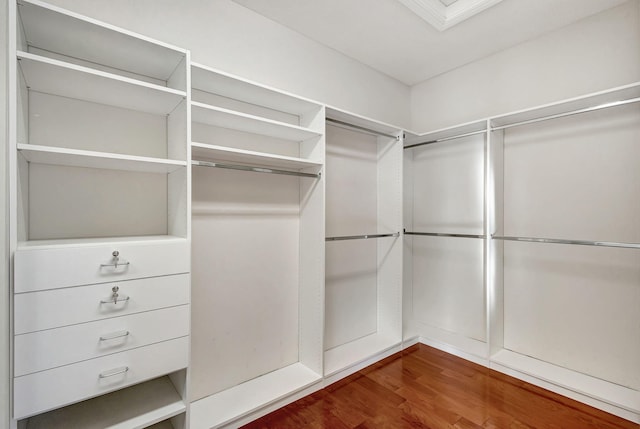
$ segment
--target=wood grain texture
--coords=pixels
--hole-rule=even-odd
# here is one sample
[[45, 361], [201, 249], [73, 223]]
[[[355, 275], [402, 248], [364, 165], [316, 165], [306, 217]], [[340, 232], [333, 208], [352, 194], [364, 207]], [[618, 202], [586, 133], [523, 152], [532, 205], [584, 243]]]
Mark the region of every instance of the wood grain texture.
[[418, 344], [364, 369], [342, 380], [244, 426], [245, 429], [273, 428], [301, 428], [360, 429], [377, 428], [483, 429], [639, 429], [638, 425], [578, 402], [427, 346]]

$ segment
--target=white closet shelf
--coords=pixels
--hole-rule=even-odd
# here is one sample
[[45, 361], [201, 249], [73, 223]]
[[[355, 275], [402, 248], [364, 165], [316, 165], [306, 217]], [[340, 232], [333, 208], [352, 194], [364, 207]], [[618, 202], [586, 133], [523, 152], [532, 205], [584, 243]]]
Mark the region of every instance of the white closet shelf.
[[503, 127], [560, 115], [572, 114], [572, 112], [580, 113], [592, 109], [597, 109], [608, 106], [614, 106], [640, 97], [640, 83], [636, 83], [604, 91], [598, 92], [582, 96], [532, 108], [494, 117], [490, 119], [491, 127]]
[[486, 132], [487, 124], [487, 120], [481, 120], [445, 128], [418, 135], [411, 135], [409, 138], [405, 139], [405, 147], [409, 147], [415, 144], [419, 144], [427, 142], [433, 142], [446, 141], [458, 138], [482, 133]]
[[108, 153], [28, 144], [18, 144], [17, 148], [26, 160], [33, 163], [66, 166], [118, 170], [165, 174], [170, 173], [186, 166], [186, 161], [182, 161], [165, 159]]
[[141, 429], [163, 421], [186, 411], [186, 405], [167, 376], [156, 379], [59, 409], [29, 418], [28, 428], [32, 429], [61, 429], [71, 427], [81, 427], [85, 429], [99, 429], [107, 427], [111, 429]]
[[297, 170], [310, 169], [317, 173], [321, 168], [323, 163], [311, 161], [306, 159], [252, 151], [202, 143], [192, 142], [192, 158], [219, 161], [225, 161], [258, 166], [263, 167], [284, 168], [292, 170]]
[[192, 88], [252, 104], [295, 115], [300, 115], [320, 109], [320, 105], [314, 102], [300, 98], [236, 76], [198, 64], [192, 63], [191, 76]]
[[263, 407], [276, 402], [296, 392], [318, 383], [322, 380], [321, 376], [300, 363], [296, 363], [246, 382], [234, 387], [196, 401], [191, 404], [191, 429], [207, 429], [224, 425], [239, 419]]
[[192, 102], [192, 121], [198, 123], [271, 137], [292, 141], [299, 142], [322, 135], [320, 133], [310, 129], [239, 112], [213, 106], [197, 102]]
[[379, 333], [374, 333], [325, 351], [324, 356], [324, 367], [325, 377], [330, 377], [348, 369], [361, 363], [368, 363], [368, 360], [375, 358], [374, 361], [386, 352], [393, 353], [400, 350], [402, 341], [397, 338], [392, 338]]
[[504, 349], [491, 356], [491, 368], [499, 371], [512, 370], [577, 393], [634, 413], [640, 413], [640, 391], [619, 385], [546, 362], [510, 350]]
[[18, 0], [18, 8], [28, 45], [49, 51], [135, 73], [166, 81], [186, 55], [186, 50], [175, 47], [123, 29], [35, 0]]
[[85, 247], [98, 246], [106, 244], [117, 244], [121, 243], [132, 244], [141, 244], [152, 243], [163, 244], [159, 242], [186, 242], [186, 238], [168, 235], [156, 235], [152, 236], [134, 236], [112, 237], [73, 238], [65, 239], [36, 240], [20, 241], [17, 245], [17, 250], [38, 250], [68, 247]]
[[186, 96], [186, 92], [133, 79], [29, 53], [19, 51], [17, 55], [22, 72], [29, 90], [55, 95], [114, 106], [144, 112], [165, 115], [171, 113], [175, 108]]
[[359, 127], [366, 128], [379, 133], [393, 135], [401, 134], [401, 129], [392, 125], [377, 121], [352, 113], [339, 109], [331, 107], [326, 107], [326, 118], [335, 120]]

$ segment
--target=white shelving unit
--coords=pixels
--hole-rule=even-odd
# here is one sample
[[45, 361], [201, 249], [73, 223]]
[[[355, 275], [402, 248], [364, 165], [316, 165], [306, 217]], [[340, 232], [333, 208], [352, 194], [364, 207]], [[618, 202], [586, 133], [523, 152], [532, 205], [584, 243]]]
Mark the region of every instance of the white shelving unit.
[[402, 131], [389, 125], [376, 122], [332, 108], [327, 108], [327, 175], [326, 242], [324, 366], [325, 383], [330, 384], [382, 358], [401, 350], [402, 334], [402, 240], [400, 236], [402, 228]]
[[485, 211], [487, 197], [484, 185], [486, 121], [477, 121], [406, 139], [404, 155], [405, 181], [404, 185], [405, 227], [404, 337], [407, 342], [417, 338], [424, 343], [446, 349], [466, 358], [481, 363], [486, 362], [487, 344], [484, 262], [486, 255]]
[[[235, 427], [322, 387], [322, 310], [324, 231], [323, 219], [324, 205], [324, 108], [320, 105], [196, 64], [192, 68], [192, 159], [200, 165], [193, 167], [193, 234], [192, 253], [194, 306], [192, 316], [193, 337], [190, 394], [192, 428]], [[269, 172], [279, 172], [287, 175], [264, 174]], [[299, 173], [314, 177], [295, 177]], [[215, 168], [229, 166], [237, 169]]]
[[[161, 423], [177, 429], [186, 429], [187, 398], [185, 388], [189, 346], [189, 289], [190, 177], [188, 149], [189, 52], [35, 0], [10, 1], [10, 146], [11, 250], [13, 257], [13, 323], [15, 339], [14, 360], [26, 356], [41, 356], [42, 360], [20, 369], [13, 379], [13, 417], [20, 428], [87, 427], [142, 428]], [[176, 328], [150, 334], [149, 325], [160, 320]], [[65, 353], [48, 353], [49, 346], [64, 342]], [[162, 304], [154, 294], [161, 289], [165, 293]], [[35, 326], [31, 312], [39, 314]]]

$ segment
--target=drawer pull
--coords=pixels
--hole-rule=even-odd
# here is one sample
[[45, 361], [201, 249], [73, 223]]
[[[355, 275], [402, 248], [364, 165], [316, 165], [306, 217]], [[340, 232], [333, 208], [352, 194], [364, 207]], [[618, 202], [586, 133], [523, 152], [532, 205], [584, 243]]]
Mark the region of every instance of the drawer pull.
[[118, 368], [100, 373], [99, 376], [100, 379], [106, 378], [129, 372], [129, 368], [130, 367], [126, 366], [124, 367]]
[[102, 341], [106, 341], [115, 339], [129, 336], [131, 332], [127, 331], [118, 331], [120, 332], [116, 332], [106, 335], [100, 336], [99, 340]]
[[112, 252], [112, 257], [113, 255], [112, 261], [108, 263], [101, 264], [100, 267], [113, 267], [116, 269], [120, 266], [126, 266], [130, 265], [130, 262], [125, 260], [121, 260], [119, 257], [119, 250], [118, 252], [117, 250]]
[[129, 300], [130, 298], [129, 296], [121, 294], [118, 293], [120, 287], [116, 286], [115, 285], [112, 289], [112, 294], [110, 297], [102, 299], [100, 302], [102, 304], [106, 304], [111, 303], [116, 304], [119, 302], [125, 302]]

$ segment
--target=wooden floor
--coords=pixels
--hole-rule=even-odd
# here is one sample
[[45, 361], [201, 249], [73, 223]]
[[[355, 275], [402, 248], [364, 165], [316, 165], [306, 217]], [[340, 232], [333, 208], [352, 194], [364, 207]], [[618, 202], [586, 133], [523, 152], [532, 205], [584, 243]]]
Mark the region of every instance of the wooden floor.
[[260, 428], [329, 428], [333, 429], [354, 428], [360, 429], [371, 428], [455, 428], [460, 429], [489, 428], [610, 429], [615, 428], [636, 429], [640, 426], [537, 387], [429, 347], [419, 344], [361, 371], [322, 390], [289, 405], [245, 426], [249, 429]]

